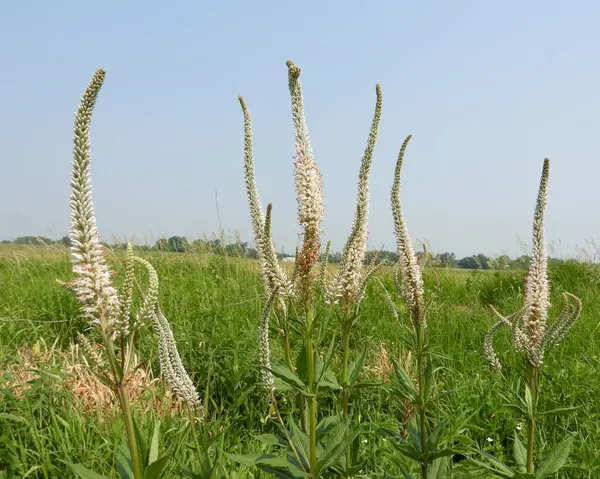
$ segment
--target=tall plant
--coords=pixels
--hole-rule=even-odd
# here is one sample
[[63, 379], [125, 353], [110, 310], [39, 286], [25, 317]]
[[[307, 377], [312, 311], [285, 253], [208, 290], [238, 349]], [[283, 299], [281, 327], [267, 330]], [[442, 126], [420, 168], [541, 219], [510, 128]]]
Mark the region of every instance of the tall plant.
[[[106, 262], [106, 251], [100, 243], [96, 225], [96, 217], [92, 194], [91, 169], [91, 137], [90, 130], [93, 110], [106, 74], [101, 68], [94, 75], [83, 95], [75, 119], [70, 203], [71, 211], [70, 250], [75, 278], [65, 286], [73, 292], [81, 304], [81, 313], [101, 338], [101, 353], [95, 350], [86, 336], [80, 333], [78, 338], [88, 362], [99, 379], [113, 391], [119, 401], [126, 432], [126, 445], [117, 456], [118, 465], [123, 473], [135, 479], [159, 478], [164, 471], [169, 457], [158, 458], [156, 448], [148, 448], [133, 415], [127, 389], [135, 371], [133, 361], [135, 336], [145, 325], [152, 324], [158, 344], [161, 372], [173, 393], [187, 405], [190, 411], [201, 412], [200, 400], [191, 380], [180, 359], [170, 326], [158, 304], [159, 280], [155, 270], [149, 262], [133, 255], [133, 248], [128, 244], [124, 281], [120, 293], [113, 284], [112, 272]], [[147, 291], [143, 293], [138, 311], [133, 311], [133, 298], [136, 264], [141, 266], [148, 272], [149, 282]], [[91, 477], [89, 472], [83, 465], [73, 464], [73, 469], [82, 477]], [[158, 438], [158, 430], [156, 425], [154, 435]]]
[[[546, 477], [558, 471], [566, 461], [573, 438], [569, 436], [546, 455], [544, 460], [535, 463], [535, 446], [536, 428], [541, 414], [539, 406], [541, 397], [542, 373], [545, 358], [552, 348], [557, 345], [564, 339], [579, 317], [583, 306], [580, 299], [570, 293], [563, 293], [563, 303], [561, 312], [553, 323], [549, 324], [550, 290], [547, 267], [547, 252], [544, 227], [544, 219], [547, 197], [550, 163], [549, 159], [545, 159], [543, 165], [533, 222], [532, 257], [524, 293], [522, 308], [507, 316], [500, 315], [493, 306], [491, 308], [498, 320], [490, 329], [485, 337], [484, 346], [485, 354], [493, 369], [501, 374], [502, 366], [493, 346], [493, 340], [496, 332], [505, 326], [511, 329], [513, 347], [522, 360], [522, 378], [525, 385], [524, 393], [521, 397], [518, 391], [512, 391], [515, 400], [505, 406], [524, 417], [527, 424], [527, 442], [524, 446], [517, 435], [514, 436], [514, 471], [495, 458], [489, 467], [501, 477]], [[546, 411], [546, 415], [557, 411]]]
[[[410, 134], [402, 144], [397, 160], [391, 194], [391, 201], [398, 258], [398, 262], [394, 270], [394, 282], [397, 294], [405, 303], [409, 318], [409, 326], [400, 323], [406, 334], [402, 337], [414, 362], [414, 368], [406, 368], [396, 360], [392, 360], [395, 373], [395, 390], [400, 397], [409, 402], [416, 413], [416, 418], [411, 418], [409, 425], [409, 434], [406, 440], [398, 432], [388, 429], [384, 430], [392, 437], [392, 444], [400, 454], [419, 464], [422, 479], [428, 479], [434, 466], [436, 474], [443, 465], [441, 459], [455, 453], [452, 449], [444, 446], [449, 442], [449, 438], [445, 437], [446, 421], [432, 426], [431, 412], [439, 395], [435, 394], [435, 376], [434, 357], [429, 340], [426, 309], [424, 284], [421, 269], [404, 218], [400, 198], [401, 174], [406, 148], [411, 138]], [[393, 317], [399, 321], [400, 316], [392, 298], [380, 281], [386, 298], [386, 302]], [[404, 476], [409, 479], [411, 475], [403, 466], [399, 458], [394, 458]]]
[[[320, 273], [316, 269], [321, 250], [322, 224], [324, 212], [322, 178], [314, 159], [305, 118], [302, 88], [299, 80], [301, 69], [288, 60], [288, 84], [290, 93], [296, 149], [294, 168], [299, 223], [301, 231], [293, 275], [289, 277], [278, 264], [271, 233], [272, 206], [263, 214], [256, 186], [253, 162], [251, 121], [245, 101], [240, 97], [245, 123], [245, 177], [252, 224], [267, 300], [260, 322], [260, 357], [263, 381], [271, 399], [272, 411], [278, 419], [289, 448], [285, 465], [278, 463], [279, 467], [295, 473], [299, 471], [318, 477], [335, 467], [339, 458], [358, 434], [358, 430], [350, 431], [348, 418], [349, 334], [357, 316], [357, 309], [363, 296], [367, 276], [361, 271], [366, 245], [368, 206], [368, 179], [381, 111], [381, 92], [378, 84], [375, 116], [361, 168], [357, 211], [352, 231], [344, 252], [344, 260], [339, 272], [332, 281], [326, 280], [324, 268]], [[325, 353], [319, 352], [328, 332], [327, 310], [319, 292], [325, 282], [330, 304], [339, 304], [342, 298], [344, 315], [342, 334], [344, 338], [344, 357], [342, 386], [337, 380], [331, 369], [336, 341], [334, 334]], [[285, 425], [276, 407], [275, 390], [291, 388], [296, 398], [300, 415], [300, 424]], [[319, 422], [319, 398], [324, 388], [342, 391], [344, 413], [340, 416], [326, 418]], [[275, 313], [278, 328], [282, 336], [286, 367], [271, 361], [269, 342], [269, 317]], [[295, 360], [292, 355], [291, 333], [300, 339], [299, 352]], [[261, 460], [254, 458], [256, 464], [263, 468], [274, 467]], [[352, 376], [355, 381], [360, 368], [356, 367]], [[347, 462], [340, 467], [347, 469]]]

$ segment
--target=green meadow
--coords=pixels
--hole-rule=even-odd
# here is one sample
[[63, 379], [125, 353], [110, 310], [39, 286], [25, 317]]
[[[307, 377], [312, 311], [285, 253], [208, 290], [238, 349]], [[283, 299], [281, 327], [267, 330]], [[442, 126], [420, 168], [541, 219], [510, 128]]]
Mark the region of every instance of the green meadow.
[[[80, 318], [77, 301], [55, 281], [72, 279], [68, 250], [62, 246], [34, 247], [1, 246], [0, 255], [0, 478], [59, 478], [76, 477], [66, 463], [79, 463], [107, 477], [120, 477], [115, 467], [115, 452], [123, 442], [124, 430], [117, 403], [111, 401], [109, 388], [94, 380], [74, 346], [77, 333], [89, 331], [88, 323]], [[212, 464], [217, 465], [223, 477], [242, 478], [271, 477], [255, 467], [235, 460], [236, 455], [269, 453], [274, 447], [255, 438], [276, 431], [277, 423], [269, 417], [269, 402], [259, 384], [259, 320], [265, 301], [257, 260], [199, 253], [136, 252], [154, 266], [160, 279], [159, 302], [171, 325], [183, 361], [203, 401], [205, 417], [200, 433]], [[524, 424], [509, 409], [503, 408], [503, 380], [491, 370], [482, 350], [485, 333], [495, 321], [488, 307], [492, 303], [502, 314], [514, 311], [521, 305], [526, 270], [478, 271], [425, 267], [424, 274], [430, 340], [438, 354], [438, 390], [449, 391], [435, 408], [436, 418], [460, 419], [455, 432], [457, 453], [448, 458], [448, 477], [494, 477], [471, 469], [471, 464], [460, 451], [476, 447], [510, 464], [514, 434], [526, 441]], [[583, 301], [582, 315], [567, 338], [545, 359], [540, 411], [574, 407], [567, 412], [542, 415], [538, 425], [537, 446], [555, 445], [570, 433], [575, 439], [566, 467], [553, 477], [600, 478], [600, 268], [589, 262], [569, 261], [549, 268], [552, 291], [552, 315], [559, 313], [561, 292], [570, 291]], [[391, 360], [406, 361], [407, 352], [401, 337], [402, 327], [390, 314], [378, 283], [370, 282], [350, 346], [353, 355], [366, 348], [367, 354], [363, 373], [374, 385], [351, 391], [352, 403], [361, 424], [360, 457], [365, 460], [359, 477], [399, 477], [393, 458], [397, 456], [380, 427], [387, 423], [406, 436], [412, 409], [394, 393]], [[172, 455], [164, 477], [201, 477], [199, 461], [190, 445], [189, 421], [160, 381], [156, 345], [151, 334], [140, 334], [136, 352], [140, 366], [135, 378], [133, 413], [143, 431], [150, 435], [157, 419], [160, 423], [159, 452]], [[509, 384], [518, 367], [517, 356], [509, 353], [509, 330], [500, 332], [495, 342]], [[108, 259], [116, 271], [115, 284], [123, 282], [124, 253], [111, 252]], [[319, 406], [324, 416], [339, 407], [334, 394], [323, 393]], [[294, 409], [284, 394], [278, 404], [284, 418]], [[391, 290], [393, 281], [390, 267], [376, 273]], [[277, 335], [272, 335], [272, 357], [276, 359], [283, 357]], [[406, 311], [400, 306], [400, 323], [408, 321]], [[337, 368], [341, 359], [334, 353], [333, 368]]]

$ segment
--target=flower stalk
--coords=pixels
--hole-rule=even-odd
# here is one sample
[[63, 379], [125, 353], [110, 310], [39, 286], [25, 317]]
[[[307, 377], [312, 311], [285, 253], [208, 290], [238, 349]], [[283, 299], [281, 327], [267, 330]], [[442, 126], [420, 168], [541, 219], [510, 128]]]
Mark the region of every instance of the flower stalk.
[[[112, 284], [111, 271], [106, 263], [106, 252], [100, 242], [96, 226], [96, 218], [92, 194], [91, 169], [91, 122], [93, 110], [105, 77], [105, 71], [100, 69], [95, 72], [83, 95], [75, 117], [70, 201], [71, 225], [69, 236], [71, 241], [71, 257], [75, 278], [65, 287], [74, 294], [80, 302], [82, 315], [89, 320], [90, 326], [98, 328], [102, 339], [102, 350], [108, 363], [109, 371], [104, 368], [101, 355], [94, 351], [86, 337], [79, 334], [79, 339], [84, 355], [93, 371], [105, 384], [109, 385], [118, 399], [122, 413], [131, 460], [131, 467], [135, 479], [143, 479], [146, 464], [142, 462], [134, 419], [126, 388], [134, 372], [131, 368], [135, 332], [151, 321], [155, 327], [162, 373], [169, 385], [192, 409], [198, 407], [200, 401], [191, 381], [181, 362], [168, 322], [158, 307], [158, 277], [153, 267], [146, 261], [133, 255], [133, 247], [128, 243], [124, 282], [120, 294]], [[139, 310], [132, 322], [133, 288], [135, 280], [134, 265], [139, 263], [147, 269], [149, 276], [149, 287], [143, 296]]]
[[563, 293], [563, 308], [555, 321], [549, 325], [548, 320], [550, 305], [550, 289], [549, 285], [544, 222], [550, 166], [550, 161], [546, 158], [543, 164], [533, 221], [532, 257], [526, 282], [522, 308], [509, 316], [502, 316], [492, 306], [492, 310], [499, 319], [489, 330], [484, 341], [484, 353], [493, 369], [500, 372], [502, 367], [493, 346], [494, 334], [505, 325], [511, 328], [513, 346], [524, 362], [526, 373], [524, 378], [526, 387], [525, 400], [528, 409], [524, 411], [527, 421], [528, 439], [526, 468], [528, 473], [534, 474], [534, 448], [540, 389], [540, 380], [545, 357], [551, 348], [562, 341], [580, 316], [582, 305], [580, 299], [569, 293]]
[[[420, 459], [421, 477], [427, 479], [430, 461], [429, 456], [427, 417], [429, 401], [426, 389], [427, 375], [431, 359], [427, 353], [428, 339], [424, 297], [424, 289], [421, 268], [405, 223], [400, 200], [401, 172], [405, 154], [408, 144], [413, 136], [409, 135], [402, 144], [397, 160], [391, 194], [391, 203], [394, 221], [394, 231], [396, 238], [398, 264], [395, 273], [397, 292], [407, 305], [415, 339], [413, 346], [413, 351], [416, 362], [417, 387], [416, 410], [418, 418]], [[402, 280], [397, 280], [400, 273]]]

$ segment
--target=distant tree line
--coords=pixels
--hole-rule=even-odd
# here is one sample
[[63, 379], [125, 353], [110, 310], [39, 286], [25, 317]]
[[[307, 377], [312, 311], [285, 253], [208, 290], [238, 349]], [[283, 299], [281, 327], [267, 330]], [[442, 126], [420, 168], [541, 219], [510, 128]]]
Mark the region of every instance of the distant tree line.
[[[199, 253], [238, 257], [257, 258], [257, 252], [255, 248], [249, 247], [248, 243], [240, 240], [226, 244], [221, 238], [201, 238], [190, 241], [184, 236], [172, 236], [158, 239], [154, 245], [135, 245], [133, 248], [144, 251], [158, 251], [176, 253]], [[526, 255], [513, 259], [506, 255], [490, 257], [482, 253], [461, 258], [457, 258], [454, 252], [433, 253], [418, 251], [417, 255], [421, 263], [431, 267], [490, 270], [503, 270], [528, 268], [530, 257]], [[68, 236], [55, 240], [46, 237], [34, 236], [22, 236], [11, 241], [7, 240], [0, 241], [0, 244], [28, 245], [32, 246], [57, 245], [70, 246], [70, 240]], [[365, 263], [370, 263], [375, 256], [378, 260], [385, 260], [390, 264], [395, 264], [399, 258], [395, 251], [374, 250], [367, 252]], [[342, 252], [330, 252], [329, 263], [335, 264], [341, 261]], [[117, 250], [126, 248], [126, 243], [119, 243], [115, 244], [103, 243], [106, 247]], [[549, 264], [559, 264], [565, 261], [557, 258], [549, 258]], [[278, 253], [279, 259], [288, 258], [293, 258], [293, 255], [282, 252]]]
[[65, 246], [70, 246], [71, 242], [68, 236], [64, 236], [64, 237], [58, 240], [54, 240], [46, 237], [40, 236], [24, 236], [18, 237], [12, 241], [8, 240], [4, 240], [0, 241], [0, 244], [7, 244], [24, 245], [39, 246], [61, 244]]

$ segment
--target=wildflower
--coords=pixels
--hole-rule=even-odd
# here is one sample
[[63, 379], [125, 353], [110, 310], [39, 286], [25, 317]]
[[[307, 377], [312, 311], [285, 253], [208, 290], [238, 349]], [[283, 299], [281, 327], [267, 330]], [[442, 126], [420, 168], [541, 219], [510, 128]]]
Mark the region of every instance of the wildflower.
[[145, 268], [148, 274], [149, 280], [148, 290], [143, 299], [133, 327], [136, 330], [148, 321], [151, 322], [158, 346], [158, 354], [161, 373], [172, 392], [192, 409], [201, 410], [201, 402], [194, 385], [181, 360], [175, 340], [170, 325], [158, 303], [159, 280], [155, 269], [149, 262], [136, 256], [131, 256], [131, 262], [135, 261]]
[[102, 359], [99, 353], [94, 350], [87, 337], [82, 334], [83, 333], [78, 333], [77, 336], [78, 341], [82, 348], [83, 355], [89, 366], [94, 369], [99, 369], [102, 363]]
[[133, 329], [139, 329], [150, 321], [152, 317], [152, 313], [157, 304], [159, 289], [159, 281], [158, 276], [155, 270], [149, 262], [139, 257], [133, 256], [132, 259], [145, 267], [149, 274], [149, 284], [148, 289], [137, 314], [133, 325]]
[[273, 241], [270, 235], [265, 235], [265, 218], [261, 207], [255, 179], [253, 157], [252, 134], [251, 118], [244, 100], [240, 95], [239, 100], [243, 112], [244, 118], [245, 157], [244, 164], [245, 181], [255, 244], [261, 267], [261, 273], [267, 294], [275, 293], [283, 296], [292, 294], [292, 284], [278, 262]]
[[493, 443], [494, 440], [492, 439], [494, 438], [488, 437], [486, 439], [488, 443]]
[[259, 359], [261, 370], [261, 381], [265, 387], [269, 392], [273, 392], [275, 388], [274, 383], [274, 378], [271, 369], [269, 333], [269, 318], [275, 297], [272, 294], [268, 299], [260, 319], [260, 334], [259, 355]]
[[199, 396], [190, 377], [182, 363], [170, 325], [159, 306], [157, 304], [151, 314], [153, 328], [158, 341], [159, 361], [161, 370], [161, 374], [165, 379], [170, 389], [179, 399], [187, 404], [191, 409], [195, 409], [199, 411], [203, 410]]
[[77, 276], [71, 283], [72, 289], [83, 304], [82, 312], [94, 324], [100, 324], [103, 329], [108, 330], [112, 329], [120, 307], [116, 290], [111, 283], [111, 274], [105, 262], [106, 253], [100, 243], [96, 227], [96, 219], [91, 189], [91, 145], [90, 132], [91, 120], [94, 106], [105, 77], [105, 72], [100, 69], [94, 75], [83, 95], [76, 116], [74, 131], [74, 146], [72, 168], [70, 204], [71, 210], [71, 227], [70, 234], [73, 271]]
[[[424, 300], [424, 288], [421, 271], [404, 219], [399, 196], [401, 181], [401, 170], [406, 149], [412, 135], [409, 135], [405, 140], [400, 150], [396, 166], [391, 196], [392, 209], [394, 220], [394, 232], [396, 237], [398, 260], [398, 268], [395, 275], [396, 281], [402, 296], [406, 302], [410, 311], [411, 319], [415, 327], [420, 326], [426, 327]], [[400, 284], [397, 278], [399, 272], [403, 276]]]
[[542, 172], [535, 209], [533, 227], [532, 258], [528, 274], [525, 279], [525, 289], [522, 309], [506, 317], [493, 310], [500, 319], [488, 332], [484, 344], [486, 356], [494, 368], [499, 370], [500, 366], [493, 348], [492, 342], [494, 334], [502, 325], [510, 325], [512, 329], [512, 340], [516, 351], [523, 353], [528, 364], [535, 368], [542, 367], [545, 354], [549, 348], [561, 342], [579, 317], [582, 306], [581, 301], [575, 296], [569, 293], [563, 293], [563, 307], [555, 322], [548, 327], [548, 313], [550, 306], [550, 292], [547, 268], [547, 251], [545, 242], [544, 223], [544, 216], [547, 199], [547, 188], [549, 176], [549, 160], [545, 158]]
[[296, 153], [294, 165], [294, 171], [298, 208], [298, 215], [299, 223], [303, 229], [302, 247], [298, 251], [296, 255], [295, 279], [298, 286], [298, 295], [300, 300], [307, 301], [311, 299], [313, 282], [311, 276], [312, 266], [317, 262], [321, 246], [321, 225], [324, 215], [322, 175], [318, 169], [313, 155], [304, 112], [302, 89], [299, 79], [301, 69], [288, 60], [289, 89], [291, 96], [292, 112], [296, 145]]
[[337, 304], [341, 298], [347, 303], [357, 303], [362, 278], [361, 271], [363, 265], [367, 244], [369, 204], [369, 176], [381, 117], [382, 99], [381, 89], [378, 84], [375, 89], [377, 97], [375, 111], [371, 126], [366, 148], [364, 152], [359, 173], [356, 209], [351, 232], [343, 249], [340, 265], [336, 276], [328, 287], [328, 299], [331, 304]]
[[129, 332], [130, 324], [130, 317], [131, 313], [133, 296], [134, 270], [134, 263], [133, 248], [131, 243], [127, 243], [125, 278], [123, 284], [120, 297], [120, 308], [118, 316], [115, 321], [115, 328], [120, 335], [125, 335]]

